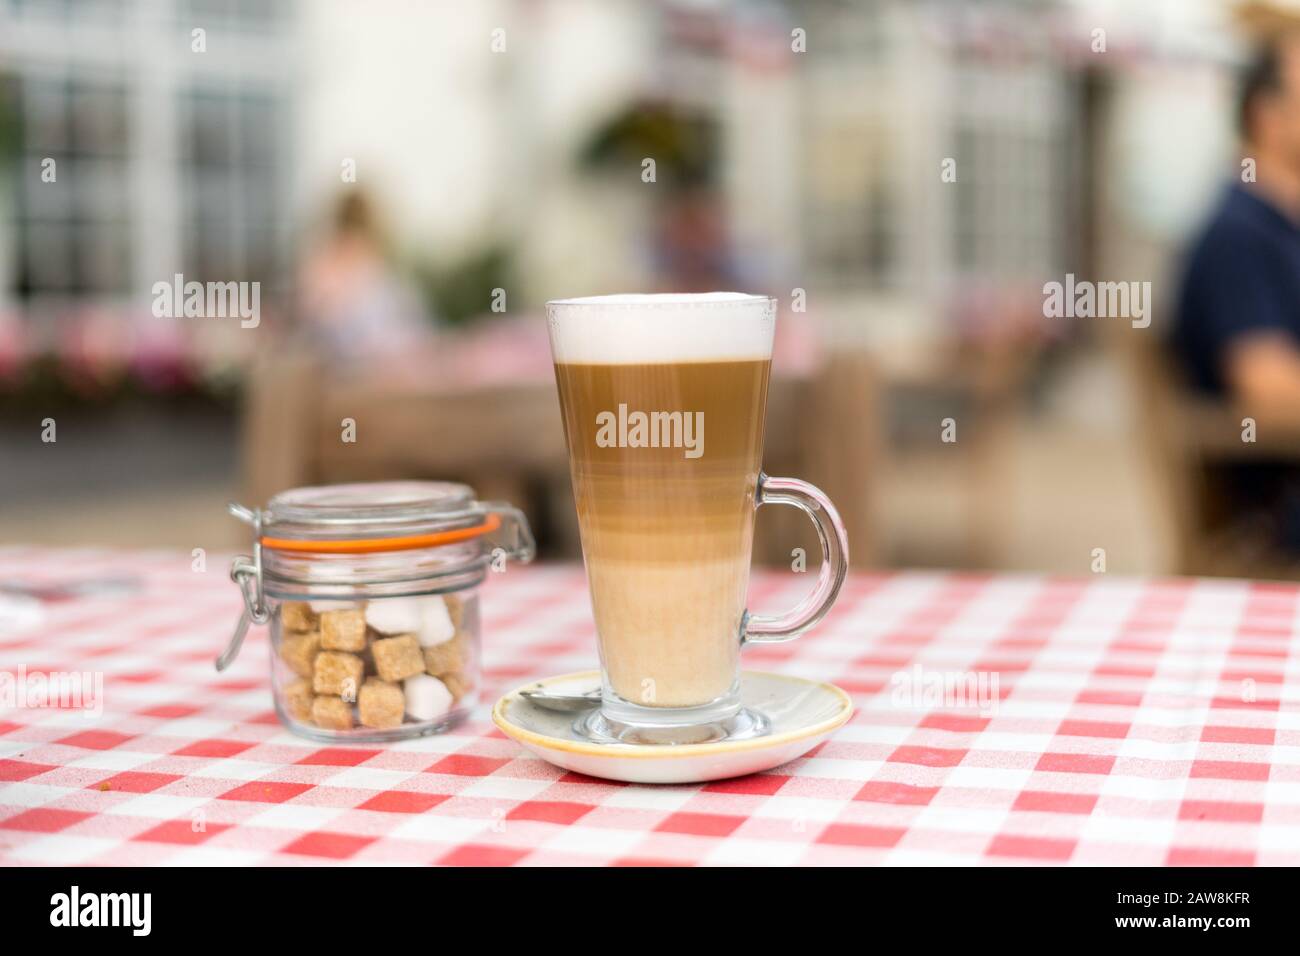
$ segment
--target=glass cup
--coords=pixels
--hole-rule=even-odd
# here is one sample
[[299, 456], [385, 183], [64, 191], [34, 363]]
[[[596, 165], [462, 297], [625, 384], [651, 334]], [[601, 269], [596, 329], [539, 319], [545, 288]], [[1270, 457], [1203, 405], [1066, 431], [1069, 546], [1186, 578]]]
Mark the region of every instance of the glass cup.
[[[830, 500], [819, 489], [796, 479], [767, 477], [760, 466], [775, 317], [775, 299], [734, 293], [606, 296], [549, 301], [547, 316], [581, 538], [598, 639], [602, 678], [602, 705], [579, 718], [575, 729], [592, 741], [632, 743], [691, 743], [761, 736], [769, 731], [767, 717], [740, 702], [740, 650], [743, 644], [785, 641], [813, 626], [832, 606], [848, 569], [845, 530]], [[806, 511], [817, 529], [823, 554], [815, 589], [796, 608], [777, 616], [751, 614], [745, 609], [755, 509], [764, 504], [789, 504]]]

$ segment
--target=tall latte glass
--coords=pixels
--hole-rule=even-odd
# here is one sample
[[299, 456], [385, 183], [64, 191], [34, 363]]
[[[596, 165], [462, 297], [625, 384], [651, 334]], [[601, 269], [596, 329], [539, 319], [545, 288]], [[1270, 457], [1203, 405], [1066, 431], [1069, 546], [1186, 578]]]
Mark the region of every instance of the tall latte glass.
[[[798, 480], [766, 477], [760, 467], [775, 318], [775, 300], [730, 292], [701, 295], [628, 295], [558, 300], [547, 303], [548, 324], [602, 668], [601, 708], [579, 718], [578, 729], [592, 739], [613, 742], [691, 743], [762, 735], [769, 728], [760, 708], [741, 707], [739, 658], [742, 643], [791, 639], [821, 619], [834, 600], [847, 569], [847, 541], [833, 504], [816, 488]], [[750, 615], [745, 608], [756, 506], [769, 503], [791, 504], [809, 513], [820, 535], [823, 553], [817, 585], [799, 606], [782, 616]]]

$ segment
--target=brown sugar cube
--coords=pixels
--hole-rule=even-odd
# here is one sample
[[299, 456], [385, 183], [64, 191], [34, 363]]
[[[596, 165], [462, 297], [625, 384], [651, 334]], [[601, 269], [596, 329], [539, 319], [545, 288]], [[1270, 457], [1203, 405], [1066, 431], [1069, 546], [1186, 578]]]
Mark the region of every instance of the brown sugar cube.
[[362, 651], [366, 644], [366, 625], [363, 609], [356, 608], [321, 612], [320, 619], [321, 645], [323, 649], [354, 652]]
[[335, 730], [347, 730], [352, 728], [353, 723], [352, 705], [338, 696], [316, 696], [312, 704], [311, 716], [314, 723], [323, 728]]
[[283, 693], [285, 708], [289, 716], [298, 721], [310, 721], [313, 701], [313, 694], [311, 681], [305, 678], [300, 678], [285, 686]]
[[313, 679], [313, 690], [319, 694], [339, 695], [349, 700], [354, 700], [362, 682], [364, 667], [363, 659], [355, 654], [333, 651], [321, 651], [316, 658]]
[[372, 643], [371, 648], [378, 676], [386, 681], [399, 681], [424, 670], [424, 661], [418, 639], [411, 633], [394, 637], [377, 640]]
[[302, 632], [315, 630], [317, 626], [317, 616], [307, 602], [284, 602], [281, 606], [280, 611], [281, 623], [284, 630], [298, 632]]
[[280, 657], [300, 677], [308, 678], [312, 676], [314, 660], [320, 650], [321, 636], [319, 632], [313, 631], [305, 633], [290, 633], [282, 635], [280, 643]]
[[458, 595], [448, 593], [444, 595], [443, 598], [447, 608], [448, 614], [457, 632], [461, 631], [464, 617], [464, 601]]
[[465, 675], [460, 673], [449, 673], [440, 678], [452, 695], [454, 703], [458, 703], [472, 688], [473, 686]]
[[359, 720], [362, 725], [375, 729], [389, 729], [400, 725], [403, 721], [405, 706], [405, 697], [402, 687], [397, 684], [372, 678], [365, 681], [360, 690], [358, 701]]
[[454, 639], [434, 646], [423, 648], [424, 670], [432, 676], [441, 677], [446, 674], [463, 670], [468, 663], [467, 642], [463, 635], [458, 634]]
[[368, 630], [366, 647], [360, 653], [364, 663], [364, 674], [368, 677], [377, 676], [373, 652], [373, 641], [383, 639], [383, 635], [372, 630]]

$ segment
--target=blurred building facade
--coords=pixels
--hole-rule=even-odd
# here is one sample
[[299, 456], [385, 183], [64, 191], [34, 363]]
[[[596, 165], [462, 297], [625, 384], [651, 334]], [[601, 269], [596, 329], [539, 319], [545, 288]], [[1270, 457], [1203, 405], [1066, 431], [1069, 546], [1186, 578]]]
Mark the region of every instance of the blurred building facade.
[[238, 3], [213, 0], [8, 0], [0, 6], [0, 74], [5, 84], [16, 174], [7, 198], [5, 235], [12, 247], [0, 295], [39, 311], [70, 301], [126, 304], [143, 296], [155, 282], [179, 272], [198, 280], [271, 279], [287, 256], [290, 221], [284, 198], [291, 144], [290, 109], [295, 8], [292, 2]]
[[[492, 242], [511, 244], [523, 264], [524, 302], [577, 291], [652, 284], [654, 262], [643, 247], [653, 194], [641, 181], [639, 164], [595, 175], [574, 158], [593, 127], [635, 103], [664, 104], [717, 126], [716, 180], [736, 255], [754, 281], [848, 293], [874, 292], [939, 306], [959, 285], [964, 291], [1055, 276], [1080, 262], [1088, 231], [1089, 73], [1140, 74], [1142, 86], [1159, 86], [1163, 60], [1206, 52], [1175, 29], [1222, 5], [1198, 0], [1141, 12], [1110, 3], [1028, 0], [984, 3], [810, 0], [753, 4], [495, 0], [470, 6], [395, 2], [373, 5], [363, 13], [341, 0], [249, 2], [238, 0], [5, 0], [0, 5], [0, 79], [5, 89], [11, 185], [1, 196], [0, 307], [73, 298], [120, 301], [179, 271], [199, 279], [258, 279], [284, 291], [297, 243], [341, 184], [340, 167], [349, 161], [390, 212], [398, 239], [411, 256], [447, 259]], [[1089, 52], [1089, 23], [1109, 27], [1109, 59]], [[45, 159], [53, 159], [66, 189], [41, 188]], [[941, 189], [940, 161], [950, 158], [958, 189]]]

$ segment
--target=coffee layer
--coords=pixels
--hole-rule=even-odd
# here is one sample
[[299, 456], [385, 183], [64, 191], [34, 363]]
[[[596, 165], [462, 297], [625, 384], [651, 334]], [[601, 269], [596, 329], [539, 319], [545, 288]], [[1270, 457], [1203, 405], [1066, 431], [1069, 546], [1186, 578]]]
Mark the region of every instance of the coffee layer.
[[[573, 485], [602, 659], [615, 691], [627, 701], [650, 706], [677, 707], [704, 704], [727, 694], [736, 676], [739, 630], [747, 585], [769, 360], [620, 364], [556, 363], [556, 373], [570, 454]], [[623, 405], [632, 411], [700, 413], [703, 423], [703, 453], [697, 458], [686, 457], [680, 447], [610, 447], [598, 440], [598, 417]]]

